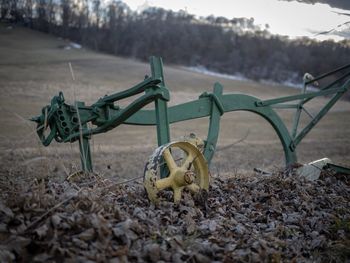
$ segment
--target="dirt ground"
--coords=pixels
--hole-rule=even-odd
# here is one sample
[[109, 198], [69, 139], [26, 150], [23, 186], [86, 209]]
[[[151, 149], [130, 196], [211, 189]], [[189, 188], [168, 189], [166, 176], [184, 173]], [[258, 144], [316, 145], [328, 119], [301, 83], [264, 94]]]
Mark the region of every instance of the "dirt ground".
[[349, 193], [349, 176], [338, 176], [325, 171], [318, 181], [309, 182], [286, 171], [272, 176], [234, 176], [227, 178], [212, 176], [209, 190], [192, 195], [185, 191], [181, 202], [174, 205], [170, 191], [163, 191], [160, 197], [163, 200], [156, 205], [149, 203], [142, 182], [130, 182], [126, 184], [119, 184], [100, 177], [86, 177], [73, 183], [44, 180], [26, 185], [9, 185], [6, 203], [0, 202], [0, 262], [7, 262], [187, 262], [191, 263], [228, 262], [348, 262], [350, 254]]
[[[67, 101], [81, 100], [89, 104], [94, 102], [102, 96], [126, 89], [140, 82], [146, 74], [150, 73], [149, 64], [133, 60], [97, 53], [87, 49], [67, 49], [69, 41], [21, 28], [11, 28], [1, 25], [0, 30], [0, 105], [1, 109], [0, 150], [1, 173], [29, 178], [47, 176], [60, 178], [80, 169], [80, 161], [76, 144], [63, 144], [53, 143], [48, 147], [43, 147], [38, 141], [35, 131], [35, 124], [27, 120], [40, 112], [42, 107], [48, 104], [53, 95], [57, 95], [59, 91], [63, 91]], [[267, 170], [283, 167], [284, 163], [283, 151], [278, 138], [269, 124], [260, 117], [248, 112], [236, 112], [225, 114], [222, 118], [217, 152], [211, 166], [212, 173], [223, 175], [251, 172], [255, 167]], [[148, 157], [156, 147], [156, 133], [154, 127], [119, 126], [112, 131], [93, 137], [92, 148], [95, 171], [103, 175], [119, 179], [140, 176]], [[224, 85], [224, 93], [247, 93], [263, 99], [273, 98], [287, 95], [298, 94], [299, 90], [278, 85], [266, 84], [249, 81], [238, 81], [195, 73], [177, 66], [168, 65], [164, 57], [166, 83], [171, 93], [170, 106], [195, 99], [204, 91], [211, 91], [214, 83], [218, 81]], [[329, 158], [336, 163], [350, 166], [350, 102], [340, 100], [335, 106], [301, 143], [298, 149], [299, 162], [304, 163], [325, 157]], [[175, 140], [194, 132], [205, 139], [208, 128], [208, 118], [171, 125], [171, 137]], [[327, 98], [319, 98], [307, 106], [311, 113], [317, 113], [317, 109], [326, 102]], [[291, 124], [293, 112], [289, 110], [280, 110], [281, 117]], [[75, 76], [74, 82], [67, 63], [71, 62]], [[220, 149], [243, 138], [242, 142], [225, 149]], [[120, 102], [121, 106], [129, 104], [130, 100]], [[302, 124], [307, 123], [304, 117]]]

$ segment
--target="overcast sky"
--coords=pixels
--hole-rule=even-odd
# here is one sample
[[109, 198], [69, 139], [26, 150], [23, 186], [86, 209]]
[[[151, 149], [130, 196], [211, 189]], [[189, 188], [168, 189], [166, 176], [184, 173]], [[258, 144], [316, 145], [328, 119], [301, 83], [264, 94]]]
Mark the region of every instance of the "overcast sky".
[[[331, 7], [329, 5], [320, 3], [312, 4], [308, 4], [295, 1], [261, 0], [217, 0], [213, 1], [193, 0], [148, 0], [147, 4], [151, 6], [155, 6], [176, 11], [182, 9], [199, 16], [207, 16], [212, 14], [216, 16], [224, 16], [228, 18], [241, 17], [254, 18], [256, 24], [264, 25], [269, 24], [271, 32], [275, 34], [287, 35], [293, 38], [302, 36], [315, 37], [316, 33], [336, 28], [340, 30], [345, 29], [350, 30], [350, 24], [337, 28], [337, 26], [350, 20], [350, 16], [340, 15], [334, 12], [350, 13], [350, 11]], [[122, 0], [127, 3], [131, 9], [136, 10], [145, 4], [146, 0]], [[339, 40], [344, 38], [339, 36], [341, 33], [336, 30], [331, 34], [316, 36], [321, 40], [331, 38]], [[336, 1], [341, 2], [341, 0]]]

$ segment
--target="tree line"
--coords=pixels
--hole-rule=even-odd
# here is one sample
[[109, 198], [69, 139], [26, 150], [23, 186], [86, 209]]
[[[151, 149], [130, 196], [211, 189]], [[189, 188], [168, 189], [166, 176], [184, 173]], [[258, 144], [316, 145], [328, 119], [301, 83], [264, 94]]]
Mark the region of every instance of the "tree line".
[[253, 19], [241, 18], [228, 19], [224, 17], [197, 17], [184, 11], [175, 12], [158, 8], [151, 7], [138, 12], [132, 10], [124, 3], [120, 1], [80, 0], [73, 1], [67, 0], [1, 0], [0, 5], [0, 19], [18, 23], [31, 28], [72, 40], [95, 50], [126, 57], [134, 58], [145, 61], [152, 55], [161, 56], [169, 63], [188, 66], [202, 66], [209, 70], [232, 75], [239, 74], [254, 80], [270, 80], [279, 82], [288, 81], [300, 83], [304, 72], [310, 72], [315, 75], [323, 73], [350, 62], [350, 40], [335, 42], [331, 40], [321, 42], [305, 38], [292, 40], [287, 37], [274, 35], [269, 32], [268, 25], [260, 26], [256, 25]]

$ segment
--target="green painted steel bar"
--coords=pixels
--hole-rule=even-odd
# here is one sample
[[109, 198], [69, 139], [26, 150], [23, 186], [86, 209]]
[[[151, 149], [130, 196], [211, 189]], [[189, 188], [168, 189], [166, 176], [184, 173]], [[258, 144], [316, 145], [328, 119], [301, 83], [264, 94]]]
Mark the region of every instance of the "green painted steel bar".
[[348, 175], [350, 175], [350, 168], [345, 167], [329, 163], [326, 166], [327, 169], [330, 169], [334, 171], [339, 174]]
[[209, 94], [209, 98], [211, 98], [212, 104], [210, 117], [209, 128], [207, 137], [204, 151], [203, 153], [208, 163], [209, 165], [214, 155], [219, 134], [220, 126], [220, 121], [221, 117], [224, 113], [224, 109], [220, 98], [222, 95], [223, 91], [223, 87], [220, 83], [215, 83], [212, 94]]
[[[267, 101], [267, 105], [263, 106], [257, 105], [259, 99], [245, 95], [236, 94], [232, 95], [223, 95], [222, 99], [225, 106], [225, 112], [240, 110], [248, 110], [256, 113], [267, 119], [274, 128], [282, 143], [285, 154], [286, 163], [290, 164], [296, 161], [295, 149], [302, 139], [320, 120], [343, 94], [347, 89], [347, 83], [340, 88], [329, 90], [326, 92], [319, 92], [286, 97], [274, 100]], [[304, 98], [309, 96], [314, 97], [327, 94], [333, 94], [337, 93], [334, 97], [320, 112], [301, 132], [293, 141], [294, 136], [290, 136], [289, 132], [282, 121], [269, 105], [276, 106], [272, 103], [277, 103]], [[169, 108], [169, 122], [171, 123], [208, 116], [209, 114], [208, 110], [203, 111], [202, 109], [208, 109], [208, 105], [211, 101], [206, 101], [201, 98], [199, 100], [185, 104], [176, 106]], [[154, 125], [154, 117], [152, 117], [152, 111], [140, 111], [125, 122], [129, 124], [145, 124], [144, 121], [148, 120], [148, 125]], [[230, 102], [226, 103], [227, 97], [231, 97]], [[187, 112], [187, 115], [179, 114]], [[188, 111], [191, 107], [192, 111]], [[143, 123], [138, 122], [142, 120]], [[251, 105], [247, 107], [250, 103]]]
[[296, 109], [298, 106], [298, 104], [277, 104], [275, 105], [271, 105], [272, 108], [285, 109]]
[[97, 104], [102, 102], [105, 103], [111, 103], [115, 101], [119, 100], [132, 96], [136, 95], [143, 92], [148, 88], [150, 88], [160, 83], [162, 81], [159, 79], [148, 77], [142, 82], [127, 90], [120, 92], [101, 98], [97, 103]]
[[[347, 77], [350, 76], [350, 71], [344, 74], [340, 77], [335, 80], [326, 86], [320, 89], [323, 90], [333, 89], [336, 84], [340, 82]], [[307, 98], [303, 100], [304, 104], [311, 100], [312, 99], [314, 98]]]
[[[81, 162], [82, 166], [82, 170], [86, 172], [93, 172], [92, 160], [90, 147], [89, 140], [85, 135], [82, 139], [81, 141], [79, 138], [79, 146]], [[86, 126], [88, 125], [83, 125]]]
[[[224, 112], [243, 111], [249, 111], [260, 115], [270, 123], [276, 132], [282, 144], [285, 155], [285, 160], [287, 165], [297, 162], [295, 148], [291, 149], [292, 139], [289, 134], [288, 130], [276, 112], [270, 106], [261, 107], [257, 107], [256, 103], [259, 99], [252, 96], [241, 94], [229, 94], [220, 96], [220, 100], [224, 108]], [[213, 103], [210, 97], [203, 97], [198, 100], [175, 106], [169, 108], [169, 122], [172, 123], [184, 121], [190, 119], [202, 118], [210, 116], [211, 111], [209, 106]], [[124, 123], [126, 124], [141, 125], [155, 125], [156, 123], [154, 111], [150, 110], [143, 110], [136, 113]]]
[[[302, 111], [303, 107], [303, 103], [304, 99], [305, 98], [300, 99], [298, 105], [297, 103], [296, 111], [294, 117], [292, 129], [291, 135], [294, 139], [297, 133], [299, 124]], [[302, 90], [302, 94], [305, 94], [306, 92], [307, 86], [304, 82]]]
[[[96, 128], [92, 129], [84, 130], [82, 135], [91, 135], [106, 132], [116, 127], [121, 124], [132, 115], [139, 111], [142, 108], [153, 101], [158, 98], [162, 98], [167, 97], [167, 93], [163, 94], [165, 90], [156, 89], [158, 90], [152, 90], [147, 93], [130, 104], [125, 108], [117, 111], [115, 115], [110, 117], [107, 121]], [[73, 141], [79, 138], [80, 135], [77, 131], [66, 138], [63, 142], [68, 142]]]
[[297, 158], [295, 148], [290, 148], [292, 140], [287, 128], [284, 123], [278, 115], [272, 108], [268, 106], [264, 107], [257, 107], [255, 102], [259, 100], [252, 96], [240, 94], [231, 94], [229, 95], [223, 95], [222, 100], [225, 110], [225, 112], [236, 111], [247, 111], [255, 113], [259, 115], [269, 122], [277, 134], [281, 142], [284, 152], [286, 165], [290, 165], [296, 162]]
[[[168, 117], [168, 113], [167, 100], [158, 97], [155, 101], [155, 108], [156, 122], [157, 136], [158, 146], [160, 146], [170, 142], [170, 133]], [[152, 76], [154, 78], [160, 79], [162, 81], [158, 85], [161, 89], [166, 90], [165, 81], [163, 71], [163, 66], [161, 57], [157, 57], [151, 56], [150, 61]], [[169, 170], [163, 159], [162, 161], [163, 165], [160, 166], [160, 177], [163, 178], [167, 177], [169, 173]]]
[[[170, 131], [169, 127], [168, 114], [167, 101], [163, 98], [156, 98], [155, 103], [155, 109], [157, 129], [158, 146], [160, 146], [169, 142], [170, 142]], [[160, 79], [161, 83], [157, 84], [163, 89], [166, 89], [163, 71], [162, 59], [158, 57], [151, 57], [150, 60], [152, 75], [153, 79]]]
[[297, 110], [294, 116], [292, 128], [292, 130], [291, 134], [292, 138], [295, 138], [297, 133], [300, 120], [302, 109], [302, 105], [299, 105], [297, 108]]
[[[81, 135], [79, 139], [79, 145], [80, 155], [82, 166], [83, 171], [86, 172], [93, 172], [92, 161], [90, 146], [89, 141], [89, 137], [85, 135], [84, 137], [82, 134], [84, 130], [88, 130], [87, 124], [85, 122], [84, 124], [80, 123], [79, 124], [81, 131]], [[76, 108], [83, 107], [84, 107], [86, 103], [77, 101], [75, 104]], [[78, 114], [77, 112], [79, 121], [80, 120], [79, 111]]]
[[305, 98], [305, 99], [310, 98], [312, 98], [322, 96], [330, 95], [335, 93], [344, 91], [344, 89], [342, 86], [341, 88], [337, 88], [325, 90], [309, 93], [302, 94], [289, 96], [273, 99], [261, 101], [260, 100], [256, 102], [256, 106], [261, 107], [268, 106], [285, 102], [297, 100]]
[[347, 90], [350, 85], [350, 80], [348, 80], [343, 86], [343, 91], [339, 92], [335, 95], [333, 97], [321, 110], [312, 120], [296, 137], [293, 142], [293, 143], [296, 147], [301, 141], [311, 130], [326, 114], [339, 99]]
[[[202, 97], [202, 98], [192, 101], [178, 105], [173, 106], [168, 108], [168, 119], [170, 124], [187, 120], [195, 119], [200, 118], [207, 117], [210, 115], [211, 101], [209, 97]], [[128, 118], [124, 123], [130, 125], [136, 125], [149, 126], [156, 125], [156, 116], [154, 110], [140, 110]]]
[[312, 80], [305, 82], [306, 85], [310, 84], [314, 82], [327, 77], [341, 71], [345, 69], [349, 69], [350, 68], [350, 64], [349, 64], [342, 66], [331, 71], [323, 74], [312, 79]]

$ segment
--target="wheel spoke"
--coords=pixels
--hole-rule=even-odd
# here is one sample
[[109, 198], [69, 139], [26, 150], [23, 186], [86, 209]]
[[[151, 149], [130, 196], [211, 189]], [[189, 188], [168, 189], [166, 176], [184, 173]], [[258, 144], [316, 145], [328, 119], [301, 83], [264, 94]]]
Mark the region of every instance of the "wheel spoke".
[[172, 156], [170, 151], [168, 147], [167, 149], [164, 150], [163, 155], [163, 156], [168, 167], [170, 172], [175, 169], [178, 168], [176, 163], [173, 158], [173, 156]]
[[170, 176], [167, 177], [162, 179], [157, 180], [156, 182], [156, 186], [158, 190], [161, 190], [171, 187], [173, 182], [173, 178]]
[[[149, 200], [155, 203], [159, 202], [163, 198], [157, 194], [160, 192], [167, 189], [173, 191], [173, 201], [178, 204], [182, 198], [182, 191], [186, 188], [193, 193], [198, 193], [203, 189], [208, 190], [209, 184], [209, 176], [207, 164], [203, 155], [196, 147], [196, 146], [187, 141], [168, 143], [167, 145], [157, 149], [150, 158], [144, 173], [144, 185], [147, 192]], [[162, 178], [160, 173], [161, 169], [165, 164], [170, 173], [167, 177]], [[162, 151], [161, 158], [159, 158], [159, 151]]]
[[174, 197], [174, 203], [177, 203], [181, 200], [182, 192], [183, 187], [177, 187], [173, 189]]
[[189, 170], [192, 163], [194, 161], [194, 157], [192, 153], [188, 153], [188, 155], [185, 161], [181, 167], [182, 169]]
[[192, 193], [196, 193], [199, 192], [200, 188], [197, 184], [193, 183], [191, 184], [186, 186], [186, 188], [192, 192]]

